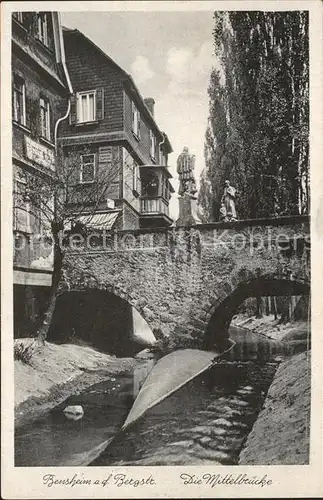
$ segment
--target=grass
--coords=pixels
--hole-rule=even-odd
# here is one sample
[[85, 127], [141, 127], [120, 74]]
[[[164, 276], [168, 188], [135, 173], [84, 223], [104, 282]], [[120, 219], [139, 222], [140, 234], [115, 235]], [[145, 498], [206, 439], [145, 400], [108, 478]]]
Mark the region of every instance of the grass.
[[19, 340], [15, 340], [14, 345], [14, 360], [19, 360], [25, 364], [30, 365], [31, 363], [32, 357], [36, 354], [39, 349], [39, 347], [35, 339], [21, 339]]

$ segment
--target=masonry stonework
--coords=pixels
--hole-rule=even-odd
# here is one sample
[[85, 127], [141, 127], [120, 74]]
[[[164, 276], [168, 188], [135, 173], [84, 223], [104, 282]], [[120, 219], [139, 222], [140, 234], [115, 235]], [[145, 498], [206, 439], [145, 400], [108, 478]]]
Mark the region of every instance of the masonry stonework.
[[[277, 294], [277, 283], [283, 291], [285, 283], [287, 292], [295, 295], [308, 293], [310, 265], [309, 260], [309, 219], [303, 216], [269, 220], [243, 221], [232, 224], [225, 223], [205, 224], [194, 227], [180, 227], [156, 230], [121, 231], [108, 234], [89, 235], [88, 243], [76, 249], [68, 249], [65, 257], [63, 278], [60, 285], [60, 293], [76, 290], [99, 289], [111, 292], [127, 301], [139, 311], [160, 341], [172, 348], [187, 346], [204, 347], [207, 338], [209, 349], [227, 337], [228, 326], [237, 306], [247, 297], [253, 295], [260, 285], [262, 295]], [[214, 328], [209, 332], [211, 322]]]

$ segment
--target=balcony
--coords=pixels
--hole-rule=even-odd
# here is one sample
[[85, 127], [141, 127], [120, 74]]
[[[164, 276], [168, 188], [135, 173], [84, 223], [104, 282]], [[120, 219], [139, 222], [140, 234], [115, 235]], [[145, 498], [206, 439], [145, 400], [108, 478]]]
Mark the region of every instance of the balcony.
[[143, 196], [140, 200], [140, 223], [141, 227], [163, 227], [171, 225], [172, 220], [169, 216], [169, 207], [167, 203], [162, 196], [157, 196], [153, 197], [149, 196]]
[[162, 165], [141, 165], [140, 168], [141, 188], [140, 207], [140, 226], [144, 228], [161, 227], [166, 227], [172, 224], [173, 221], [169, 215], [169, 202], [171, 194], [174, 190], [169, 181], [171, 175], [166, 167]]
[[160, 196], [158, 197], [142, 197], [140, 201], [140, 210], [141, 214], [164, 214], [168, 216], [169, 216], [169, 208], [164, 199]]

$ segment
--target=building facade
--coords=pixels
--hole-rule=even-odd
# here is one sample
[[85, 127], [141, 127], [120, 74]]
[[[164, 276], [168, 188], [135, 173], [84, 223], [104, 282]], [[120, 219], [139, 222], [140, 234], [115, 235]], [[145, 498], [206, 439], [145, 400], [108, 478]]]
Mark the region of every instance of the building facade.
[[[32, 336], [40, 326], [48, 301], [52, 282], [53, 254], [50, 225], [54, 217], [46, 217], [45, 200], [41, 182], [45, 178], [48, 185], [57, 178], [61, 163], [68, 165], [67, 156], [75, 156], [76, 166], [69, 181], [73, 183], [73, 196], [69, 200], [68, 209], [73, 215], [82, 214], [76, 219], [88, 226], [100, 229], [130, 229], [168, 226], [173, 223], [169, 213], [169, 200], [173, 190], [168, 164], [168, 156], [172, 151], [168, 137], [158, 126], [154, 117], [154, 100], [142, 98], [132, 78], [110, 58], [78, 30], [62, 29], [58, 12], [14, 12], [12, 18], [12, 138], [13, 194], [14, 272], [14, 331], [16, 337]], [[60, 161], [61, 150], [66, 161]], [[100, 180], [100, 191], [95, 189]], [[51, 201], [54, 214], [54, 197]], [[36, 188], [39, 184], [39, 198]]]
[[169, 214], [169, 200], [173, 189], [170, 181], [171, 175], [168, 169], [168, 156], [172, 149], [167, 135], [159, 129], [154, 117], [154, 98], [143, 99], [130, 75], [123, 70], [108, 56], [81, 32], [63, 28], [67, 66], [74, 92], [71, 101], [70, 119], [62, 124], [60, 141], [66, 153], [79, 154], [80, 164], [78, 178], [73, 180], [80, 184], [80, 198], [75, 197], [70, 209], [76, 211], [87, 190], [91, 191], [95, 182], [99, 179], [107, 185], [102, 197], [94, 197], [88, 207], [89, 215], [82, 215], [80, 221], [97, 228], [116, 229], [135, 229], [140, 227], [165, 226], [172, 224], [172, 220]]
[[55, 134], [57, 121], [66, 113], [70, 92], [68, 75], [64, 68], [64, 52], [62, 31], [58, 12], [14, 12], [12, 16], [12, 151], [13, 173], [13, 222], [14, 244], [14, 327], [16, 336], [32, 335], [39, 325], [44, 310], [51, 283], [52, 263], [52, 245], [45, 245], [43, 236], [48, 229], [48, 222], [44, 219], [40, 206], [35, 206], [28, 193], [30, 186], [44, 176], [51, 177], [55, 176]]

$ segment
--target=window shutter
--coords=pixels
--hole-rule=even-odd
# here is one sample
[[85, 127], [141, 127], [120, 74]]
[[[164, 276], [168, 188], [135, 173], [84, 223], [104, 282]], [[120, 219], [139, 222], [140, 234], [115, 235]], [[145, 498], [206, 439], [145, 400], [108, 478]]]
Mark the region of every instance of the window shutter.
[[96, 91], [96, 119], [98, 120], [102, 120], [104, 117], [104, 88], [98, 88]]
[[77, 118], [76, 101], [76, 96], [74, 93], [70, 98], [71, 107], [70, 114], [70, 124], [74, 124], [77, 122]]
[[50, 103], [48, 101], [48, 121], [49, 129], [48, 134], [49, 132], [49, 140], [52, 140], [53, 133], [55, 124], [54, 123], [53, 114], [52, 112]]
[[132, 106], [132, 131], [135, 131], [135, 107], [133, 101], [131, 102]]
[[151, 130], [150, 131], [150, 154], [152, 158], [153, 156], [153, 134]]

